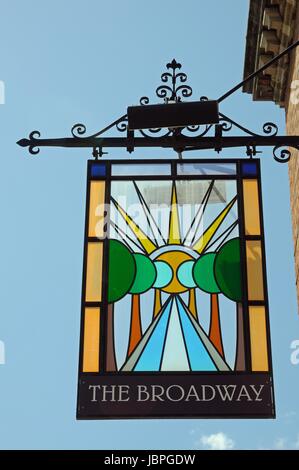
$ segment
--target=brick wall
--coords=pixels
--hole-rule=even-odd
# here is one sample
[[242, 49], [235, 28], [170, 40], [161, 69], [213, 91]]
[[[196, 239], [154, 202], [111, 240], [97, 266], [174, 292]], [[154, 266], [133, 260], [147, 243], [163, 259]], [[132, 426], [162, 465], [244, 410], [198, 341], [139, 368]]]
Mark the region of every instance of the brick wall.
[[[299, 151], [292, 150], [292, 157], [289, 163], [290, 194], [293, 229], [294, 249], [295, 265], [296, 281], [298, 304], [299, 306]], [[295, 104], [292, 100], [292, 96], [291, 83], [295, 80], [299, 80], [299, 47], [297, 47], [292, 55], [290, 65], [290, 69], [288, 81], [287, 92], [285, 103], [286, 107], [286, 130], [288, 135], [299, 135], [299, 103]], [[293, 42], [299, 39], [299, 8], [297, 8], [297, 17], [296, 22], [297, 26]], [[297, 83], [297, 102], [299, 99], [299, 87]]]

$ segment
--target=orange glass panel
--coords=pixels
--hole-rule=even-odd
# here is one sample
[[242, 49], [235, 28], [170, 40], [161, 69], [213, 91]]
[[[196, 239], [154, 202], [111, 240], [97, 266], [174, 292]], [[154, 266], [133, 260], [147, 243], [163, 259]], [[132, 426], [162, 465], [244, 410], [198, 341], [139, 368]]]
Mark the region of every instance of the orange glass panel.
[[88, 237], [96, 237], [100, 238], [104, 236], [104, 213], [105, 191], [105, 181], [91, 181], [90, 186], [90, 191], [89, 214], [89, 222]]
[[246, 240], [246, 257], [247, 263], [248, 297], [248, 301], [255, 300], [264, 300], [263, 270], [262, 263], [262, 259], [261, 242], [258, 240]]
[[84, 331], [83, 356], [83, 372], [99, 372], [99, 358], [100, 336], [100, 308], [85, 308]]
[[86, 280], [86, 293], [85, 300], [88, 302], [97, 302], [101, 301], [102, 295], [102, 272], [103, 250], [103, 242], [89, 242], [87, 249], [87, 257]]
[[250, 335], [251, 352], [252, 370], [255, 371], [268, 371], [269, 369], [268, 357], [267, 342], [267, 332], [266, 321], [265, 308], [262, 306], [250, 306], [249, 309]]
[[243, 182], [243, 191], [244, 209], [245, 227], [245, 231], [246, 235], [260, 235], [260, 222], [259, 199], [259, 193], [257, 180], [251, 179], [244, 179]]

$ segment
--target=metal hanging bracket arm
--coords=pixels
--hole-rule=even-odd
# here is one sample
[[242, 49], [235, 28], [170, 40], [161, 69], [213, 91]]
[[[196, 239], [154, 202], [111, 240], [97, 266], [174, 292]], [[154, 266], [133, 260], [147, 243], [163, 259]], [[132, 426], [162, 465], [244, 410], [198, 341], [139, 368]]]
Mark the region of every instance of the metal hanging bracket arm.
[[[23, 138], [16, 143], [22, 147], [27, 147], [32, 155], [38, 154], [41, 147], [93, 148], [93, 154], [95, 158], [104, 155], [103, 148], [125, 148], [130, 154], [136, 147], [143, 148], [157, 147], [174, 149], [182, 159], [182, 151], [199, 150], [214, 150], [219, 153], [223, 148], [244, 148], [244, 155], [251, 158], [258, 153], [257, 147], [272, 147], [274, 159], [280, 162], [286, 162], [290, 159], [291, 151], [287, 147], [299, 150], [299, 136], [292, 136], [278, 135], [278, 127], [272, 122], [263, 123], [262, 132], [253, 132], [229, 117], [219, 112], [216, 123], [212, 124], [186, 125], [184, 127], [140, 128], [136, 130], [129, 129], [128, 120], [128, 115], [124, 114], [107, 126], [94, 134], [86, 136], [86, 126], [80, 123], [73, 126], [71, 130], [72, 137], [48, 139], [40, 139], [40, 133], [36, 131], [31, 132], [28, 138]], [[161, 76], [162, 85], [158, 86], [156, 90], [157, 97], [163, 100], [165, 106], [182, 106], [182, 98], [189, 98], [193, 92], [191, 87], [187, 83], [187, 75], [180, 71], [182, 65], [174, 59], [166, 65], [167, 69]], [[216, 102], [220, 103], [231, 95], [245, 84], [299, 45], [299, 40], [252, 74], [221, 96]], [[121, 133], [126, 133], [126, 137], [104, 135], [113, 129]], [[150, 100], [144, 95], [140, 100], [141, 107], [148, 105]], [[232, 129], [244, 135], [228, 135]], [[206, 97], [201, 96], [200, 102], [210, 101]]]
[[298, 46], [299, 46], [299, 40], [292, 44], [287, 48], [279, 54], [273, 58], [257, 70], [251, 74], [242, 81], [240, 82], [231, 89], [225, 93], [217, 100], [218, 102], [219, 103], [223, 101], [230, 96], [244, 85], [260, 74], [262, 72], [282, 58], [285, 55], [289, 53]]

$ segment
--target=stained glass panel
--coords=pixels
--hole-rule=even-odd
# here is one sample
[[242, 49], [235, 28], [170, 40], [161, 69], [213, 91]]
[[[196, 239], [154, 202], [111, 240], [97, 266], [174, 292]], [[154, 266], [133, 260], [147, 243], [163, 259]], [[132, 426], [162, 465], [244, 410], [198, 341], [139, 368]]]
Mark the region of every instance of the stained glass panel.
[[248, 299], [252, 301], [260, 301], [264, 300], [264, 289], [263, 274], [262, 257], [261, 240], [246, 240], [246, 258], [247, 264], [248, 286]]
[[[237, 416], [243, 393], [247, 398], [245, 415], [273, 416], [269, 330], [260, 194], [259, 167], [257, 162], [225, 161], [165, 161], [156, 163], [152, 160], [125, 164], [119, 161], [101, 163], [97, 170], [92, 168], [99, 163], [90, 162], [84, 263], [78, 417], [112, 416], [116, 417], [145, 416]], [[167, 387], [180, 389], [167, 401], [176, 403], [168, 415], [164, 398], [151, 398], [150, 392], [157, 390], [164, 396]], [[194, 388], [191, 395], [194, 399], [202, 386], [203, 398], [177, 403], [177, 394], [186, 392], [187, 384]], [[222, 386], [239, 389], [239, 394], [224, 404]], [[264, 388], [262, 404], [247, 396], [262, 384]], [[204, 399], [207, 388], [212, 397]], [[231, 409], [231, 415], [224, 408]]]
[[102, 273], [103, 251], [103, 244], [98, 242], [89, 242], [87, 249], [87, 263], [86, 286], [86, 302], [97, 302], [101, 301], [102, 297]]
[[105, 176], [106, 176], [106, 165], [101, 163], [93, 163], [91, 166], [91, 177], [94, 178], [101, 178]]
[[241, 171], [243, 176], [256, 176], [257, 174], [257, 162], [255, 161], [243, 161], [245, 162], [241, 162]]
[[[236, 350], [233, 327], [222, 349], [220, 317], [230, 317], [232, 323], [236, 317], [235, 297], [222, 308], [218, 300], [218, 294], [226, 296], [218, 286], [214, 271], [215, 256], [227, 246], [228, 241], [238, 236], [238, 211], [236, 203], [236, 180], [195, 180], [159, 181], [153, 179], [149, 181], [116, 181], [111, 183], [111, 215], [110, 248], [112, 253], [116, 239], [128, 257], [125, 271], [122, 277], [122, 284], [126, 283], [127, 295], [122, 296], [114, 303], [115, 349], [115, 362], [120, 370], [140, 371], [193, 370], [231, 370], [234, 366]], [[198, 314], [199, 304], [207, 296], [205, 316], [217, 317], [210, 335], [208, 325], [204, 324], [203, 313]], [[175, 337], [179, 347], [170, 359], [170, 347]], [[146, 305], [140, 300], [137, 305], [135, 295], [147, 297]], [[129, 259], [130, 255], [135, 262], [135, 272], [131, 271]], [[119, 255], [116, 259], [118, 273], [122, 263]], [[217, 275], [220, 277], [224, 268], [220, 261]], [[124, 343], [140, 345], [134, 351]], [[139, 327], [132, 329], [132, 312], [134, 312], [134, 321]], [[230, 365], [225, 360], [224, 347], [230, 358]], [[124, 340], [125, 330], [129, 336]], [[114, 269], [110, 262], [109, 271]], [[141, 328], [143, 324], [147, 325], [146, 329]]]
[[100, 336], [100, 308], [85, 308], [84, 329], [84, 340], [83, 363], [83, 372], [99, 372], [99, 358]]
[[264, 306], [250, 306], [249, 309], [250, 331], [251, 352], [252, 370], [255, 371], [269, 371], [267, 344], [267, 332], [265, 310]]
[[180, 175], [236, 175], [236, 165], [231, 163], [223, 163], [219, 164], [211, 163], [179, 163], [177, 166], [177, 174]]
[[135, 163], [133, 164], [113, 164], [111, 172], [113, 176], [130, 176], [151, 175], [151, 176], [158, 175], [171, 175], [171, 168], [170, 164], [154, 164], [146, 166], [142, 164]]
[[101, 181], [92, 181], [90, 185], [90, 194], [89, 217], [89, 229], [88, 233], [89, 237], [96, 237], [100, 238], [104, 236], [104, 217], [105, 213], [104, 209], [105, 197], [105, 182]]
[[257, 180], [253, 179], [243, 179], [243, 189], [244, 207], [245, 229], [246, 235], [260, 235], [260, 223], [259, 204], [259, 200], [258, 185]]

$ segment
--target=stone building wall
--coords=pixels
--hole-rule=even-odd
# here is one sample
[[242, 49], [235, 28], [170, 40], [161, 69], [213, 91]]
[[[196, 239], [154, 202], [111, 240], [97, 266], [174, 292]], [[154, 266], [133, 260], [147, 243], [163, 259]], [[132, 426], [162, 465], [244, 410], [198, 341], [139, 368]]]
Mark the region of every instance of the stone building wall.
[[[292, 135], [299, 135], [299, 45], [292, 54], [290, 63], [288, 80], [286, 92], [285, 106], [286, 112], [286, 126], [287, 134]], [[299, 306], [299, 150], [292, 150], [292, 157], [289, 163], [289, 170], [290, 192], [292, 219], [294, 246], [295, 266], [298, 304]], [[299, 40], [299, 7], [297, 13], [296, 26], [293, 41]]]
[[[285, 49], [299, 38], [299, 0], [250, 0], [244, 67], [244, 78], [256, 70]], [[274, 65], [267, 69], [261, 74], [243, 87], [243, 92], [252, 94], [253, 100], [272, 101], [285, 108], [286, 116], [286, 133], [290, 135], [299, 135], [299, 46], [290, 54], [285, 56]], [[290, 196], [292, 219], [297, 295], [299, 306], [299, 151], [291, 149], [292, 155], [289, 164]]]

